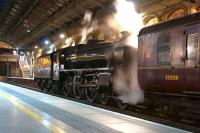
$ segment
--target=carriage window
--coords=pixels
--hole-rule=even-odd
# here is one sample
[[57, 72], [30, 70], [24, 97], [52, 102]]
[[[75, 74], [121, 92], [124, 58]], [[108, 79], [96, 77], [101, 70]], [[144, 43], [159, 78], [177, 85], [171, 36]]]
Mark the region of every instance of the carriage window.
[[158, 64], [161, 65], [168, 65], [172, 64], [170, 62], [171, 55], [170, 57], [170, 50], [171, 52], [170, 47], [171, 42], [170, 39], [171, 41], [170, 37], [170, 33], [168, 32], [164, 32], [166, 33], [162, 33], [158, 38], [157, 45], [157, 54]]
[[196, 34], [189, 34], [187, 37], [187, 59], [190, 60], [197, 60], [198, 58], [198, 33], [194, 33]]

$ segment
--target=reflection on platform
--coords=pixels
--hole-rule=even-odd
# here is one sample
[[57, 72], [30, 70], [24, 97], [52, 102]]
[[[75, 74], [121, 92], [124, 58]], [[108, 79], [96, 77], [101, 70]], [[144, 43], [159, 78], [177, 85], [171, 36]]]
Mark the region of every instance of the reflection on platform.
[[74, 133], [78, 132], [101, 133], [116, 133], [120, 132], [131, 133], [135, 132], [138, 133], [142, 132], [145, 133], [166, 133], [172, 132], [175, 133], [186, 133], [187, 131], [167, 126], [144, 120], [129, 116], [128, 116], [98, 108], [68, 100], [53, 96], [30, 90], [12, 85], [0, 82], [0, 109], [1, 107], [0, 113], [2, 117], [0, 120], [0, 126], [3, 132], [16, 133], [25, 133], [30, 132], [41, 133], [52, 132], [63, 133], [67, 132]]

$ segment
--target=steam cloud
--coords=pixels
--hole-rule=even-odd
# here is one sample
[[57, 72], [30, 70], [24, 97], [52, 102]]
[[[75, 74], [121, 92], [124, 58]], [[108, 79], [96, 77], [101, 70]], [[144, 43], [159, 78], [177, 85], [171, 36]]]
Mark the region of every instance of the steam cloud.
[[[92, 19], [92, 12], [86, 11], [85, 15], [82, 22], [83, 27], [80, 33], [81, 35], [81, 39], [80, 43], [86, 43], [90, 35], [93, 31], [98, 30], [105, 35], [103, 36], [109, 39], [114, 41], [122, 39], [112, 50], [108, 55], [108, 60], [110, 64], [114, 67], [113, 73], [111, 77], [114, 91], [120, 96], [118, 98], [125, 103], [136, 104], [144, 100], [144, 96], [143, 92], [138, 83], [137, 66], [137, 37], [139, 30], [143, 27], [141, 15], [136, 12], [133, 3], [127, 0], [116, 0], [114, 4], [116, 11], [114, 14], [109, 15], [104, 18], [97, 21], [97, 19]], [[128, 31], [129, 33], [127, 38], [121, 37], [119, 33], [123, 31]]]
[[80, 43], [85, 44], [87, 42], [87, 38], [90, 33], [92, 33], [96, 28], [97, 30], [97, 20], [92, 20], [92, 15], [94, 14], [90, 11], [86, 11], [83, 19], [82, 24], [83, 27], [80, 34], [81, 34], [81, 38]]
[[118, 97], [121, 101], [125, 103], [136, 104], [144, 101], [144, 94], [142, 89], [140, 87], [138, 81], [137, 60], [137, 50], [138, 52], [137, 46], [138, 42], [137, 41], [137, 36], [139, 32], [143, 25], [142, 26], [142, 21], [141, 17], [135, 10], [134, 5], [133, 3], [126, 0], [116, 0], [115, 5], [116, 10], [116, 14], [114, 15], [115, 19], [121, 27], [121, 31], [127, 31], [129, 32], [128, 36], [124, 37], [122, 37], [121, 41], [113, 48], [111, 53], [109, 55], [109, 61], [114, 68], [113, 73], [111, 77], [114, 91], [115, 92], [119, 95]]
[[137, 49], [130, 46], [123, 44], [125, 43], [119, 43], [121, 44], [116, 44], [116, 45], [112, 50], [108, 58], [110, 63], [114, 68], [111, 78], [111, 79], [113, 86], [114, 92], [115, 92], [120, 96], [118, 97], [122, 102], [126, 103], [135, 104], [142, 102], [144, 100], [144, 96], [143, 92], [140, 88], [138, 83], [137, 70]]

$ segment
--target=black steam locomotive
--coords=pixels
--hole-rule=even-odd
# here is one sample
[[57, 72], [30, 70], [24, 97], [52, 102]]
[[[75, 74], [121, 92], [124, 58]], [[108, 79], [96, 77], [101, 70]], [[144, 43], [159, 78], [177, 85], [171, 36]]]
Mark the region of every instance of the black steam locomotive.
[[112, 68], [107, 67], [107, 63], [105, 59], [105, 53], [109, 51], [113, 44], [109, 42], [106, 42], [90, 40], [87, 44], [81, 44], [74, 46], [62, 49], [47, 55], [42, 56], [36, 59], [34, 65], [34, 74], [36, 86], [40, 87], [42, 91], [60, 91], [66, 96], [73, 96], [79, 99], [83, 98], [87, 98], [88, 101], [92, 102], [96, 99], [97, 95], [101, 95], [100, 100], [102, 104], [106, 104], [108, 100], [109, 96], [112, 92], [109, 85], [109, 78]]
[[[138, 76], [139, 84], [145, 92], [145, 101], [143, 106], [153, 110], [153, 112], [167, 116], [173, 116], [173, 118], [188, 119], [196, 121], [200, 121], [200, 110], [199, 106], [200, 100], [200, 43], [199, 39], [200, 35], [200, 13], [195, 14], [179, 18], [148, 27], [142, 29], [139, 34], [138, 65]], [[111, 74], [114, 68], [107, 66], [106, 57], [106, 53], [110, 52], [115, 43], [109, 42], [92, 42], [92, 41], [85, 45], [78, 45], [73, 47], [69, 47], [41, 57], [35, 60], [35, 77], [36, 85], [40, 87], [43, 90], [62, 91], [65, 96], [72, 96], [78, 98], [84, 98], [93, 103], [97, 97], [102, 104], [107, 104], [108, 100], [116, 95], [112, 90], [112, 84], [109, 80]], [[127, 104], [118, 103], [119, 107], [125, 108]]]

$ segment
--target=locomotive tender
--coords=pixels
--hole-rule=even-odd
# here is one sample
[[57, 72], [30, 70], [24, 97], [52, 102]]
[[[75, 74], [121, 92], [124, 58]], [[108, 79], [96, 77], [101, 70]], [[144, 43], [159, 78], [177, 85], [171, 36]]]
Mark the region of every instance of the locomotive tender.
[[[200, 100], [200, 20], [200, 13], [193, 14], [144, 28], [140, 32], [138, 38], [138, 80], [141, 87], [145, 93], [145, 100], [144, 105], [150, 108], [153, 107], [153, 110], [168, 116], [172, 116], [178, 118], [182, 118], [196, 120], [200, 120], [200, 107], [198, 107]], [[110, 73], [112, 72], [112, 68], [108, 68], [105, 58], [105, 51], [109, 51], [115, 43], [110, 42], [92, 42], [85, 45], [78, 45], [74, 47], [70, 47], [60, 50], [48, 55], [36, 59], [37, 64], [35, 64], [35, 78], [36, 84], [42, 88], [45, 88], [53, 90], [60, 90], [57, 88], [62, 88], [65, 96], [74, 96], [77, 98], [81, 98], [86, 97], [88, 101], [93, 102], [99, 96], [101, 104], [106, 104], [110, 97], [115, 95], [112, 91], [109, 81]], [[43, 67], [44, 63], [45, 60], [47, 67]]]

